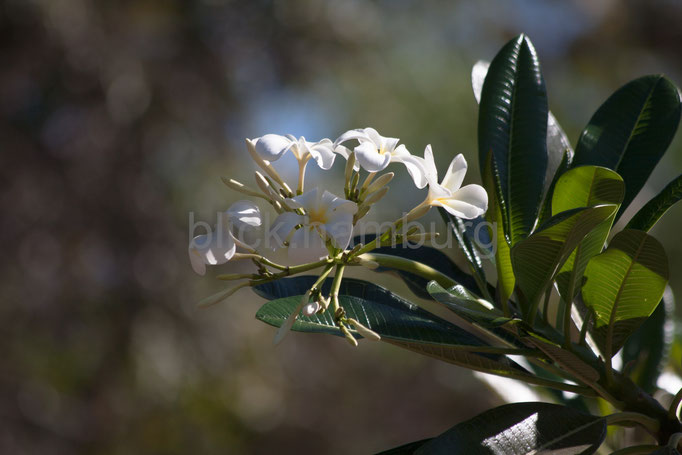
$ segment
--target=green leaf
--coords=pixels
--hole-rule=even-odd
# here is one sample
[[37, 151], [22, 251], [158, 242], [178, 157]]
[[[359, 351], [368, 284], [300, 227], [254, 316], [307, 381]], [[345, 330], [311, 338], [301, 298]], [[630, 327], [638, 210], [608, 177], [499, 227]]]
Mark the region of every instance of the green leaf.
[[[489, 232], [490, 237], [495, 240], [495, 263], [498, 281], [496, 297], [504, 308], [508, 305], [508, 301], [514, 290], [516, 279], [513, 272], [511, 260], [511, 250], [507, 240], [504, 234], [504, 229], [502, 219], [502, 208], [500, 204], [498, 195], [494, 192], [489, 192], [489, 205], [486, 214], [486, 218], [490, 225]], [[484, 185], [490, 188], [495, 188], [499, 179], [491, 151], [487, 156], [484, 167]]]
[[667, 149], [673, 138], [679, 124], [681, 108], [679, 91], [675, 85], [662, 75], [650, 75], [633, 80], [619, 89], [604, 102], [591, 119], [582, 133], [577, 145], [573, 165], [595, 165], [607, 167], [619, 173], [625, 182], [626, 190], [624, 200], [617, 217], [621, 215], [643, 186], [654, 168]]
[[566, 151], [553, 176], [547, 191], [538, 220], [538, 225], [542, 225], [551, 217], [552, 213], [551, 207], [552, 205], [552, 198], [557, 181], [570, 167], [572, 156]]
[[570, 373], [576, 378], [587, 384], [591, 384], [597, 382], [600, 378], [598, 371], [582, 360], [574, 353], [534, 333], [530, 333], [522, 339], [537, 347], [550, 358], [562, 366], [565, 370]]
[[623, 345], [628, 336], [650, 316], [661, 299], [669, 277], [668, 262], [664, 249], [658, 241], [644, 232], [635, 230], [624, 230], [617, 234], [604, 252], [592, 258], [588, 264], [584, 275], [586, 280], [582, 290], [583, 301], [595, 314], [594, 326], [591, 332], [602, 354], [609, 358], [616, 354]]
[[[382, 246], [373, 250], [372, 253], [396, 256], [416, 261], [429, 266], [449, 277], [471, 290], [478, 292], [478, 286], [475, 279], [470, 275], [460, 269], [446, 254], [439, 250], [431, 247], [425, 246], [417, 247], [411, 243], [404, 243], [404, 244], [393, 246]], [[430, 299], [430, 295], [426, 290], [428, 280], [418, 275], [408, 272], [400, 270], [395, 271], [400, 276], [414, 294], [421, 298]], [[362, 242], [366, 244], [372, 241], [377, 237], [374, 233], [361, 236], [355, 237], [353, 241], [353, 245]], [[376, 272], [384, 272], [392, 270], [383, 267], [376, 270]]]
[[512, 40], [503, 47], [490, 64], [481, 93], [478, 128], [479, 162], [484, 163], [492, 151], [494, 165], [500, 175], [495, 187], [485, 186], [489, 194], [495, 193], [498, 197], [506, 237], [512, 246], [527, 236], [534, 227], [543, 195], [547, 165], [547, 131], [548, 113], [546, 89], [535, 50], [530, 40], [522, 34]]
[[[532, 376], [503, 354], [471, 352], [477, 350], [485, 350], [489, 345], [477, 337], [454, 325], [424, 310], [379, 286], [359, 280], [344, 278], [341, 284], [339, 300], [347, 315], [379, 334], [385, 342], [470, 369], [521, 379]], [[300, 276], [257, 286], [253, 289], [264, 298], [277, 298], [266, 303], [258, 310], [255, 318], [279, 328], [291, 313], [298, 307], [303, 295], [317, 279], [312, 276]], [[292, 327], [293, 331], [329, 334], [339, 336], [344, 336], [335, 324], [331, 311], [309, 317], [300, 314]], [[328, 278], [322, 288], [322, 293], [328, 293], [332, 282]]]
[[[547, 146], [548, 162], [545, 180], [545, 193], [547, 193], [553, 178], [557, 174], [564, 161], [570, 163], [573, 158], [574, 152], [566, 134], [551, 111], [549, 111], [547, 122]], [[473, 66], [471, 75], [473, 92], [477, 102], [480, 102], [481, 94], [483, 86], [490, 64], [489, 62], [480, 60]]]
[[512, 248], [511, 256], [518, 287], [525, 298], [524, 313], [528, 320], [533, 321], [541, 298], [548, 288], [571, 253], [588, 233], [615, 213], [617, 206], [610, 204], [586, 207], [562, 212], [554, 216], [529, 237]]
[[432, 455], [445, 454], [494, 455], [498, 454], [513, 455], [528, 455], [542, 453], [561, 453], [562, 455], [591, 454], [597, 450], [606, 436], [606, 421], [602, 418], [579, 412], [571, 408], [559, 405], [538, 402], [536, 403], [517, 403], [504, 405], [490, 410], [455, 426], [439, 436], [424, 444], [415, 451], [415, 455], [426, 454]]
[[512, 319], [504, 316], [503, 312], [496, 308], [489, 302], [478, 298], [461, 285], [453, 286], [447, 290], [433, 280], [426, 288], [433, 298], [467, 321], [479, 324], [484, 327], [497, 327], [505, 324]]
[[[580, 166], [567, 171], [558, 179], [553, 196], [552, 205], [552, 213], [556, 214], [572, 209], [603, 204], [612, 204], [619, 206], [623, 199], [625, 188], [622, 178], [615, 172], [607, 168], [594, 166]], [[615, 217], [615, 210], [613, 214], [597, 226], [584, 238], [566, 261], [557, 276], [557, 284], [560, 292], [565, 301], [570, 303], [578, 293], [582, 285], [582, 276], [589, 260], [602, 251]]]
[[649, 231], [666, 212], [676, 203], [682, 198], [682, 173], [667, 185], [660, 193], [644, 205], [630, 221], [625, 228], [630, 229], [636, 229], [644, 231]]
[[667, 287], [662, 300], [651, 315], [628, 339], [623, 348], [623, 364], [627, 366], [627, 370], [631, 371], [630, 376], [633, 381], [648, 393], [653, 394], [657, 388], [657, 380], [667, 363], [674, 337], [675, 328], [674, 309], [674, 299], [672, 291]]

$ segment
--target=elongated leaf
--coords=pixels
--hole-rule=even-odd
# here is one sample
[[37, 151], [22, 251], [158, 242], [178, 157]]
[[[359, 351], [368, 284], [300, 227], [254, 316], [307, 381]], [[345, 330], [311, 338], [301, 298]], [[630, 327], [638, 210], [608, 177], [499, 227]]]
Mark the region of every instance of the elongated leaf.
[[571, 408], [559, 405], [544, 403], [515, 403], [497, 407], [459, 424], [437, 437], [419, 447], [414, 453], [418, 455], [462, 454], [473, 455], [527, 455], [545, 453], [558, 453], [562, 455], [591, 454], [597, 450], [606, 436], [606, 421], [602, 418], [579, 412]]
[[552, 178], [546, 194], [538, 220], [538, 225], [544, 224], [552, 215], [552, 199], [557, 181], [570, 167], [572, 157], [569, 156], [568, 152], [565, 152], [561, 162]]
[[[345, 278], [341, 284], [339, 300], [348, 317], [352, 317], [381, 336], [383, 341], [419, 353], [474, 370], [523, 379], [532, 375], [505, 356], [497, 354], [482, 354], [470, 352], [472, 347], [489, 347], [484, 341], [460, 328], [424, 310], [379, 286], [359, 280]], [[278, 328], [298, 306], [303, 295], [317, 279], [311, 275], [293, 278], [283, 279], [254, 288], [258, 294], [266, 298], [282, 296], [263, 305], [256, 314], [256, 318]], [[339, 336], [344, 336], [335, 324], [331, 311], [309, 317], [300, 314], [292, 327], [293, 331], [329, 334]], [[332, 282], [328, 279], [322, 287], [322, 293], [328, 292]]]
[[[502, 220], [502, 208], [499, 202], [499, 196], [494, 191], [489, 194], [489, 206], [486, 214], [486, 218], [489, 224], [489, 236], [495, 240], [495, 263], [498, 281], [497, 288], [496, 297], [501, 305], [506, 305], [514, 290], [516, 280], [513, 272], [511, 260], [511, 250], [507, 239], [504, 233], [504, 228]], [[494, 164], [492, 152], [490, 152], [487, 157], [484, 167], [484, 185], [489, 188], [494, 188], [498, 186], [499, 178], [496, 168]]]
[[[475, 292], [480, 292], [475, 279], [469, 274], [461, 270], [444, 252], [432, 247], [426, 246], [417, 247], [415, 244], [409, 243], [392, 246], [382, 246], [373, 250], [372, 253], [396, 256], [420, 262], [435, 269], [471, 290]], [[421, 298], [430, 299], [430, 295], [426, 290], [428, 280], [412, 273], [400, 270], [394, 271], [400, 276], [410, 289], [416, 295]], [[354, 245], [361, 242], [366, 244], [372, 241], [376, 238], [376, 234], [367, 234], [367, 235], [355, 237], [352, 244]], [[383, 272], [391, 270], [386, 268], [378, 268], [376, 272]]]
[[652, 75], [639, 78], [630, 82], [619, 89], [604, 102], [591, 119], [581, 135], [576, 148], [574, 166], [585, 165], [595, 165], [607, 167], [619, 173], [625, 182], [626, 190], [624, 200], [617, 217], [625, 210], [643, 186], [654, 168], [665, 152], [673, 138], [679, 124], [681, 108], [680, 95], [676, 86], [662, 75]]
[[566, 371], [572, 374], [575, 378], [580, 380], [587, 384], [590, 384], [598, 381], [600, 376], [597, 370], [582, 360], [572, 352], [552, 342], [537, 335], [531, 333], [523, 339], [532, 344], [545, 353], [549, 357], [556, 362], [562, 365]]
[[602, 354], [612, 357], [620, 350], [628, 336], [650, 316], [661, 299], [668, 280], [668, 260], [661, 244], [654, 238], [642, 231], [632, 230], [624, 230], [617, 234], [603, 253], [592, 258], [588, 264], [585, 273], [586, 282], [582, 290], [583, 302], [595, 313], [595, 324], [591, 332]]
[[644, 231], [649, 231], [666, 212], [676, 203], [682, 198], [682, 174], [667, 185], [660, 193], [644, 205], [630, 221], [625, 228], [630, 229], [636, 229]]
[[662, 300], [651, 315], [628, 339], [623, 348], [623, 362], [631, 372], [630, 376], [637, 385], [650, 394], [655, 392], [658, 378], [667, 363], [674, 337], [675, 330], [674, 307], [674, 298], [671, 289], [667, 287]]
[[510, 321], [510, 318], [505, 317], [503, 313], [489, 302], [478, 298], [460, 285], [455, 286], [449, 289], [444, 288], [434, 281], [431, 281], [427, 287], [427, 289], [434, 299], [441, 303], [458, 315], [468, 321], [479, 324], [484, 327], [496, 327], [504, 324]]
[[499, 198], [505, 235], [512, 246], [529, 234], [535, 225], [543, 194], [547, 164], [547, 124], [548, 112], [546, 90], [535, 49], [527, 36], [521, 34], [505, 45], [491, 62], [482, 89], [480, 102], [478, 132], [480, 164], [486, 162], [488, 155], [492, 150], [494, 164], [499, 174], [498, 187], [486, 187], [490, 195], [493, 191]]
[[[574, 152], [566, 134], [551, 111], [549, 111], [547, 122], [547, 144], [548, 162], [545, 180], [545, 193], [546, 193], [563, 160], [570, 164], [573, 158]], [[471, 75], [473, 92], [477, 102], [480, 102], [481, 95], [483, 84], [487, 74], [490, 63], [486, 61], [480, 60], [474, 64]]]
[[512, 248], [512, 262], [518, 286], [525, 297], [527, 303], [523, 314], [533, 321], [540, 298], [544, 294], [571, 253], [589, 232], [614, 214], [618, 206], [608, 204], [591, 207], [580, 208], [562, 212], [554, 216], [529, 237]]
[[[602, 204], [612, 204], [619, 206], [623, 199], [625, 188], [622, 178], [616, 173], [608, 168], [593, 166], [580, 166], [567, 171], [557, 182], [553, 196], [552, 207], [553, 215], [571, 209]], [[615, 217], [615, 212], [611, 216], [594, 228], [580, 243], [566, 261], [557, 276], [557, 284], [560, 292], [566, 302], [572, 302], [582, 285], [582, 276], [589, 260], [602, 251]]]

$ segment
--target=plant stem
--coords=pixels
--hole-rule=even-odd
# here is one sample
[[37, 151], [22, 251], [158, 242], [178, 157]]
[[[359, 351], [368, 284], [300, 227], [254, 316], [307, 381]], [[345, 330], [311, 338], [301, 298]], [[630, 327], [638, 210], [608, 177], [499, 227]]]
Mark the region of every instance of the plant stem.
[[614, 451], [610, 455], [649, 455], [658, 449], [660, 449], [660, 446], [654, 445], [637, 445], [639, 446], [634, 446]]
[[634, 423], [638, 424], [654, 435], [656, 435], [660, 429], [660, 423], [658, 420], [637, 412], [619, 412], [606, 416], [605, 418], [607, 425], [613, 425], [630, 426]]
[[345, 264], [339, 264], [336, 269], [336, 272], [332, 284], [330, 295], [332, 308], [335, 319], [336, 319], [338, 311], [340, 307], [338, 298], [340, 287], [342, 280], [345, 268]]
[[669, 417], [672, 419], [677, 419], [678, 417], [678, 412], [679, 406], [682, 401], [682, 389], [680, 389], [675, 396], [669, 408]]

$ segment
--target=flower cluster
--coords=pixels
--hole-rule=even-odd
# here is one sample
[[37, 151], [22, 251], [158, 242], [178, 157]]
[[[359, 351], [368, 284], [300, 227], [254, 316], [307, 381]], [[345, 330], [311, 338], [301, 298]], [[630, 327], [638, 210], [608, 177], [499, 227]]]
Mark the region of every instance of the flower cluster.
[[[246, 140], [247, 150], [259, 169], [254, 176], [257, 188], [248, 186], [234, 179], [222, 178], [228, 187], [247, 196], [265, 201], [278, 214], [270, 231], [277, 240], [274, 247], [302, 251], [309, 261], [291, 266], [280, 265], [267, 258], [267, 251], [257, 251], [244, 239], [257, 237], [263, 226], [262, 210], [252, 201], [238, 201], [220, 216], [214, 232], [194, 237], [190, 242], [189, 255], [192, 268], [200, 275], [205, 274], [206, 265], [216, 265], [239, 259], [251, 259], [258, 267], [257, 274], [219, 275], [218, 279], [242, 281], [238, 286], [223, 291], [202, 301], [203, 306], [225, 300], [241, 287], [257, 285], [300, 273], [322, 268], [319, 278], [304, 296], [299, 306], [279, 329], [274, 341], [279, 342], [292, 326], [300, 313], [309, 316], [326, 311], [331, 306], [336, 324], [351, 344], [358, 344], [351, 330], [368, 339], [379, 339], [378, 335], [345, 314], [338, 301], [339, 290], [345, 267], [352, 266], [377, 267], [377, 263], [369, 259], [369, 253], [389, 237], [399, 241], [409, 240], [408, 235], [397, 235], [400, 227], [423, 216], [433, 207], [440, 207], [456, 217], [472, 219], [484, 214], [487, 208], [487, 194], [481, 186], [473, 184], [461, 186], [467, 170], [467, 162], [460, 153], [452, 161], [440, 184], [431, 146], [427, 146], [422, 157], [413, 155], [395, 138], [381, 136], [374, 128], [348, 130], [334, 141], [326, 139], [314, 142], [288, 135], [267, 134], [258, 138]], [[371, 242], [348, 249], [356, 224], [387, 194], [394, 172], [382, 173], [392, 162], [404, 165], [418, 190], [428, 186], [428, 194], [424, 201], [391, 224], [391, 228], [381, 233]], [[308, 163], [312, 160], [323, 170], [331, 169], [338, 154], [346, 159], [344, 197], [337, 196], [325, 189], [317, 188], [305, 189], [305, 177]], [[279, 174], [273, 164], [287, 153], [293, 154], [299, 165], [299, 176], [294, 190]], [[331, 291], [328, 296], [322, 295], [321, 286], [333, 271], [334, 275]], [[363, 169], [367, 174], [361, 185], [360, 180]]]

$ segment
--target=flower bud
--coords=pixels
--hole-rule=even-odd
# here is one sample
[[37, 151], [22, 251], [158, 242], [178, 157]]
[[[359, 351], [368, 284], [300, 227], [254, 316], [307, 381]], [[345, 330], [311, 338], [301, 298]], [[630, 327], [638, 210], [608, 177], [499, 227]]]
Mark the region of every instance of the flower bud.
[[369, 340], [374, 341], [380, 341], [381, 339], [380, 335], [365, 326], [358, 321], [352, 318], [349, 318], [348, 321], [355, 329], [360, 335]]
[[374, 204], [380, 201], [386, 195], [390, 188], [388, 187], [383, 187], [382, 189], [372, 194], [364, 201], [363, 200], [363, 205], [369, 206]]
[[221, 179], [226, 186], [235, 191], [251, 196], [257, 197], [261, 197], [261, 194], [256, 191], [233, 179], [229, 179], [226, 177], [221, 177]]
[[262, 159], [262, 157], [257, 153], [255, 143], [250, 139], [246, 139], [247, 149], [252, 158], [256, 163], [262, 169], [276, 182], [284, 188], [288, 188], [282, 179], [272, 165], [268, 162]]
[[320, 304], [317, 302], [310, 302], [304, 306], [302, 311], [305, 316], [310, 317], [314, 315], [318, 312], [320, 308]]
[[427, 204], [421, 204], [416, 207], [405, 216], [405, 224], [425, 216], [429, 211], [431, 206]]
[[392, 172], [388, 172], [390, 173], [383, 174], [366, 189], [366, 194], [371, 194], [379, 190], [388, 184], [393, 178], [395, 174]]
[[350, 332], [343, 324], [340, 324], [340, 329], [345, 336], [345, 338], [351, 346], [356, 347], [358, 346], [358, 343], [356, 339]]
[[351, 179], [355, 164], [356, 160], [355, 154], [353, 151], [349, 156], [347, 160], [347, 162], [345, 170], [345, 180], [347, 184], [350, 184]]

